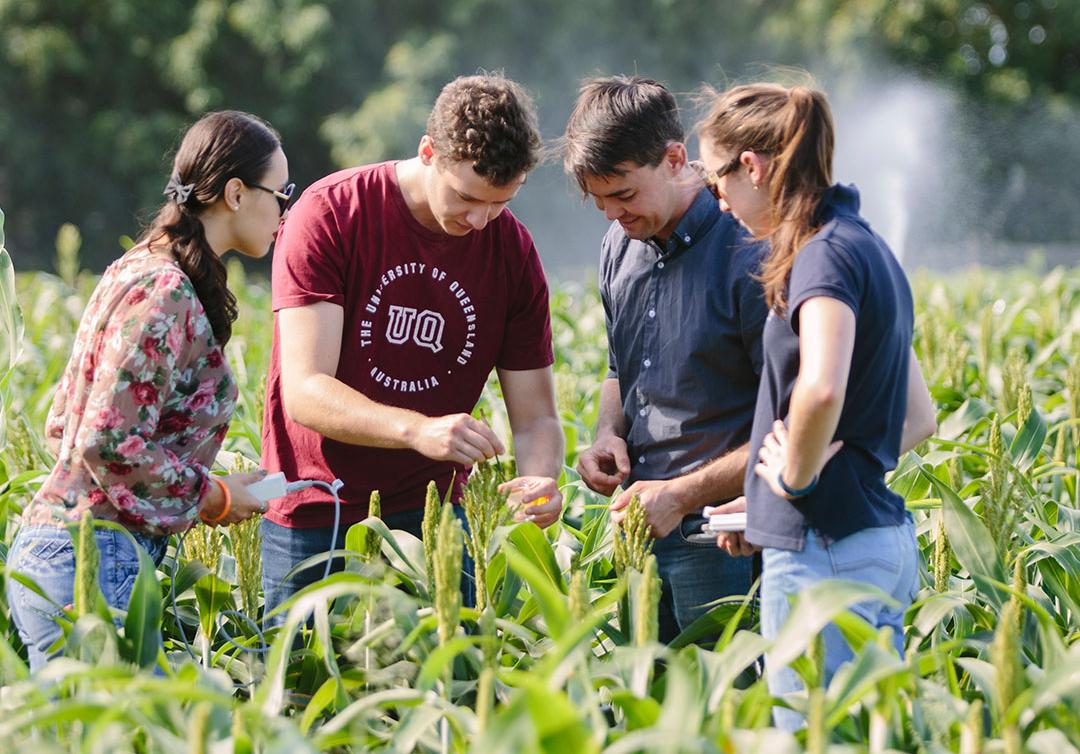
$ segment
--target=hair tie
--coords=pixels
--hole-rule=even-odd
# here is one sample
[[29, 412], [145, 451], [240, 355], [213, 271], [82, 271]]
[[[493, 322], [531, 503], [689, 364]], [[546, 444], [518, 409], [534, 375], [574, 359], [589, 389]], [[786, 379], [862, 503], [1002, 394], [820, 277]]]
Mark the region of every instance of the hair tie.
[[185, 204], [194, 188], [194, 184], [182, 184], [177, 173], [174, 172], [163, 192], [164, 195], [168, 197], [179, 205]]

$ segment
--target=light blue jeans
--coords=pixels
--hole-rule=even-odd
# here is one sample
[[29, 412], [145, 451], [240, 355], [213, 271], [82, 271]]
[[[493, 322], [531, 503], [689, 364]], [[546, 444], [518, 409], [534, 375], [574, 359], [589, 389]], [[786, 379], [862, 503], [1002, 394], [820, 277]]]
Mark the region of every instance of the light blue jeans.
[[[11, 569], [32, 579], [50, 599], [45, 599], [13, 578], [7, 581], [7, 596], [12, 616], [22, 641], [27, 648], [31, 672], [38, 670], [51, 658], [61, 653], [61, 649], [50, 652], [50, 648], [61, 638], [63, 632], [57, 620], [64, 608], [72, 604], [74, 596], [75, 554], [72, 540], [66, 528], [46, 525], [24, 525], [18, 531], [10, 549], [8, 559]], [[99, 582], [107, 604], [114, 609], [126, 611], [139, 568], [139, 557], [130, 539], [121, 532], [111, 529], [97, 528], [95, 536], [100, 555], [99, 568]], [[155, 563], [160, 563], [165, 554], [167, 537], [131, 532], [140, 547], [145, 548]]]
[[[768, 548], [763, 549], [763, 570], [761, 592], [761, 611], [762, 631], [765, 638], [774, 639], [788, 618], [792, 606], [791, 599], [818, 582], [828, 579], [842, 579], [866, 583], [877, 587], [897, 601], [900, 607], [892, 607], [879, 600], [858, 603], [849, 609], [875, 627], [892, 626], [895, 649], [903, 656], [903, 616], [915, 597], [919, 584], [918, 567], [919, 559], [913, 523], [909, 521], [901, 525], [867, 528], [831, 543], [814, 531], [808, 531], [803, 551]], [[823, 632], [826, 685], [841, 664], [853, 658], [853, 651], [835, 624], [829, 624]], [[780, 696], [803, 689], [803, 683], [797, 673], [788, 666], [773, 667], [766, 661], [768, 687], [772, 696]], [[777, 707], [772, 710], [776, 727], [795, 732], [803, 723], [803, 716], [793, 711]]]

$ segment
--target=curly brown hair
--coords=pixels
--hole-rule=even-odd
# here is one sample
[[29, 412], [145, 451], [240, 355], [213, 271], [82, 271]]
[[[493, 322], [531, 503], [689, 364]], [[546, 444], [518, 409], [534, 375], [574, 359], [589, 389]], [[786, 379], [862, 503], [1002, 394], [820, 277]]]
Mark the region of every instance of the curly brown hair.
[[542, 142], [538, 128], [536, 110], [531, 98], [520, 85], [498, 74], [484, 74], [457, 78], [444, 87], [436, 101], [427, 123], [427, 134], [432, 139], [437, 156], [448, 160], [471, 162], [475, 172], [494, 186], [504, 186], [535, 167], [540, 157]]

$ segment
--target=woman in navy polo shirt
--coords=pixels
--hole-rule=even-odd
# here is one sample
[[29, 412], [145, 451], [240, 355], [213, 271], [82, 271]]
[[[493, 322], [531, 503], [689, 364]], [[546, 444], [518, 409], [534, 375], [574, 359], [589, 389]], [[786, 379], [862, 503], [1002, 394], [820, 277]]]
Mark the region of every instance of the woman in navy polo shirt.
[[[900, 606], [877, 601], [861, 603], [853, 609], [873, 626], [892, 626], [896, 648], [903, 653], [903, 615], [918, 589], [918, 557], [913, 525], [902, 498], [888, 489], [884, 478], [900, 456], [935, 430], [934, 411], [912, 348], [913, 306], [909, 283], [890, 249], [858, 213], [859, 197], [856, 188], [832, 183], [833, 121], [825, 95], [809, 88], [758, 84], [736, 87], [718, 95], [699, 129], [702, 155], [722, 208], [731, 211], [756, 237], [769, 239], [772, 246], [761, 273], [770, 314], [764, 328], [764, 366], [751, 438], [751, 463], [745, 482], [747, 528], [743, 537], [722, 537], [720, 544], [736, 554], [763, 547], [762, 628], [766, 638], [774, 638], [790, 613], [790, 598], [822, 579], [843, 578], [872, 584], [891, 596]], [[838, 629], [830, 625], [824, 632], [827, 677], [853, 654]], [[789, 667], [768, 667], [769, 690], [777, 696], [801, 689], [801, 681]], [[778, 707], [774, 712], [777, 725], [793, 730], [801, 724], [801, 716]]]

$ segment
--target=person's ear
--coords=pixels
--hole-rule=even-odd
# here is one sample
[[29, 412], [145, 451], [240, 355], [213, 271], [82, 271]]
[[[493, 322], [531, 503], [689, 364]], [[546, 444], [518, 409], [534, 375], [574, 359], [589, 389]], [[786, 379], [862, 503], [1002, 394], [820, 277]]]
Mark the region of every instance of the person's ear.
[[670, 168], [673, 174], [678, 174], [685, 167], [688, 162], [688, 157], [685, 145], [681, 142], [670, 142], [665, 151], [664, 161]]
[[767, 178], [768, 163], [767, 158], [760, 154], [750, 150], [746, 150], [740, 156], [740, 163], [746, 167], [748, 176], [755, 188], [759, 187], [764, 184]]
[[436, 156], [433, 139], [429, 135], [425, 134], [421, 138], [418, 147], [418, 157], [425, 166], [430, 166], [434, 161]]
[[240, 209], [241, 201], [245, 187], [242, 180], [236, 177], [228, 179], [223, 192], [223, 198], [226, 207], [230, 210], [235, 211]]

